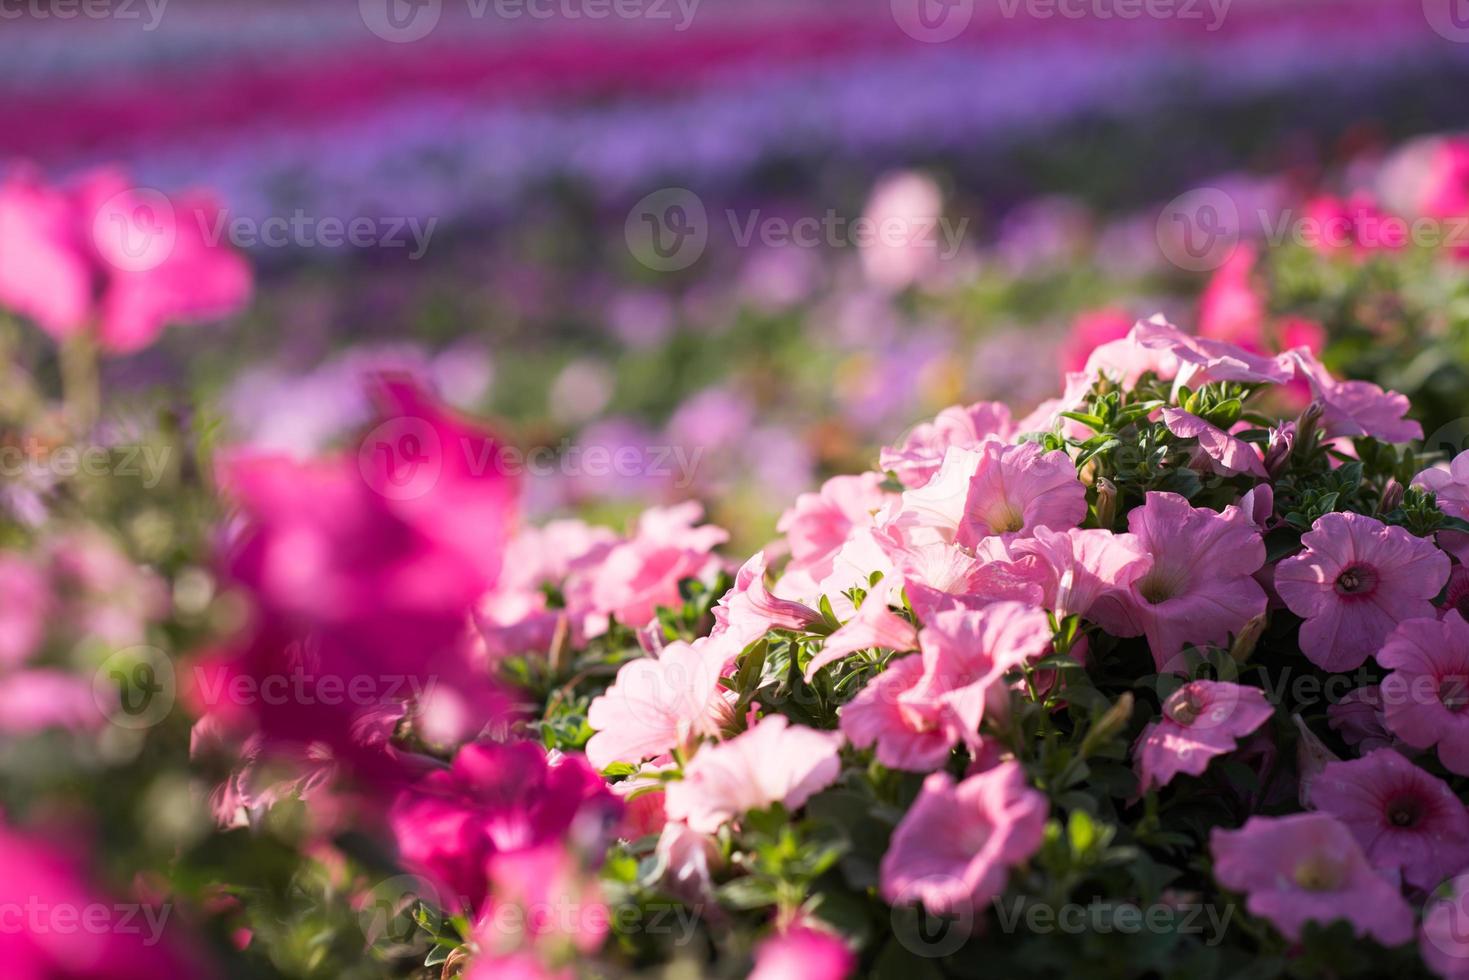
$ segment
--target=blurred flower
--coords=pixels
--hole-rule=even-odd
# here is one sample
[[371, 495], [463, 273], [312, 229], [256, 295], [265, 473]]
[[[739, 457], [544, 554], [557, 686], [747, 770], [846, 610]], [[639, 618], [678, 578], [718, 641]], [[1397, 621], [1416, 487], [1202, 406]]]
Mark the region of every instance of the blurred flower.
[[8, 256], [0, 271], [0, 304], [30, 317], [57, 341], [92, 330], [103, 349], [124, 354], [148, 346], [168, 324], [215, 319], [233, 314], [246, 304], [251, 290], [251, 269], [241, 256], [210, 238], [223, 213], [221, 205], [207, 194], [190, 194], [171, 199], [149, 189], [133, 187], [119, 172], [91, 172], [69, 189], [45, 186], [35, 174], [21, 170], [0, 186], [0, 253]]
[[1291, 941], [1299, 941], [1305, 922], [1326, 925], [1342, 919], [1350, 923], [1357, 935], [1368, 934], [1384, 945], [1395, 946], [1407, 942], [1413, 936], [1413, 914], [1396, 887], [1372, 869], [1349, 830], [1332, 816], [1319, 813], [1305, 813], [1279, 817], [1252, 816], [1240, 830], [1214, 829], [1209, 840], [1214, 859], [1214, 876], [1224, 887], [1247, 894], [1246, 907], [1250, 913], [1269, 920]]
[[853, 975], [857, 966], [857, 958], [846, 942], [833, 933], [803, 925], [797, 925], [762, 941], [756, 951], [754, 968], [748, 980], [845, 980]]
[[929, 774], [918, 796], [898, 826], [881, 864], [881, 893], [888, 902], [921, 902], [929, 913], [938, 915], [975, 913], [1004, 891], [1010, 868], [1028, 859], [1041, 846], [1048, 809], [1046, 797], [1026, 784], [1023, 768], [1009, 761], [955, 784], [952, 776], [942, 772]]

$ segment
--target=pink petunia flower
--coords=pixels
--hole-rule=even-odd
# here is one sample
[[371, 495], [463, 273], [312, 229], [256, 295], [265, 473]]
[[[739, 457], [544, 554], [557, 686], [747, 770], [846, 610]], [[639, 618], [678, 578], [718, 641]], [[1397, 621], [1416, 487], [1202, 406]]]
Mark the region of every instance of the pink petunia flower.
[[[914, 543], [909, 532], [901, 524], [892, 523], [871, 532], [871, 538], [882, 553], [882, 561], [873, 563], [900, 578], [911, 606], [920, 622], [925, 622], [940, 609], [960, 605], [976, 609], [993, 601], [1010, 600], [1039, 604], [1042, 600], [1045, 570], [1038, 559], [1012, 553], [1000, 545], [991, 553], [977, 554], [952, 542], [939, 540]], [[998, 544], [1001, 539], [987, 539]]]
[[797, 925], [760, 942], [756, 951], [754, 968], [748, 980], [845, 980], [853, 975], [857, 966], [856, 955], [842, 938], [830, 932], [803, 925]]
[[1379, 686], [1386, 728], [1409, 746], [1422, 750], [1437, 746], [1439, 761], [1452, 772], [1469, 776], [1469, 683], [1469, 625], [1456, 610], [1439, 619], [1410, 619], [1399, 624], [1375, 657], [1380, 665], [1390, 671]]
[[949, 448], [976, 449], [984, 442], [993, 441], [1007, 444], [1017, 433], [1008, 407], [999, 402], [980, 402], [969, 406], [954, 406], [944, 410], [931, 422], [922, 423], [914, 427], [901, 446], [882, 448], [879, 466], [883, 471], [893, 471], [905, 487], [916, 488], [926, 485], [940, 467]]
[[668, 784], [666, 806], [669, 819], [682, 821], [695, 831], [712, 834], [723, 824], [746, 813], [780, 803], [790, 810], [801, 808], [810, 797], [835, 782], [840, 768], [839, 753], [842, 735], [789, 724], [783, 716], [773, 715], [761, 719], [754, 727], [726, 742], [703, 747], [684, 768], [684, 779]]
[[1129, 339], [1144, 348], [1166, 353], [1178, 360], [1180, 366], [1174, 380], [1175, 389], [1183, 384], [1195, 387], [1211, 382], [1232, 381], [1245, 384], [1281, 384], [1291, 379], [1291, 369], [1278, 358], [1257, 354], [1227, 341], [1187, 335], [1158, 314], [1136, 325]]
[[148, 346], [167, 325], [221, 318], [244, 308], [252, 287], [249, 264], [226, 244], [210, 240], [208, 229], [219, 221], [222, 206], [209, 195], [195, 193], [169, 198], [149, 189], [135, 188], [118, 172], [98, 171], [84, 177], [70, 189], [46, 187], [31, 173], [19, 172], [0, 186], [0, 304], [28, 316], [58, 341], [90, 331], [104, 350], [124, 354]]
[[1216, 880], [1225, 888], [1246, 893], [1248, 912], [1271, 921], [1291, 941], [1298, 941], [1306, 922], [1326, 924], [1345, 919], [1358, 934], [1367, 934], [1389, 947], [1409, 942], [1413, 934], [1413, 912], [1394, 885], [1373, 870], [1351, 832], [1335, 818], [1325, 813], [1303, 813], [1280, 817], [1251, 817], [1240, 830], [1213, 829], [1210, 841]]
[[876, 473], [866, 473], [859, 475], [832, 476], [816, 493], [803, 493], [797, 497], [794, 505], [782, 514], [776, 529], [787, 537], [791, 558], [786, 571], [806, 571], [813, 580], [820, 580], [831, 572], [830, 562], [853, 529], [872, 525], [874, 512], [881, 508], [890, 495], [881, 489], [882, 477]]
[[1198, 439], [1198, 449], [1211, 461], [1210, 468], [1223, 475], [1228, 476], [1244, 473], [1263, 479], [1268, 477], [1259, 453], [1254, 446], [1197, 416], [1178, 408], [1166, 407], [1161, 410], [1164, 422], [1171, 433], [1180, 438]]
[[869, 591], [854, 616], [829, 636], [807, 666], [805, 676], [808, 681], [824, 666], [864, 649], [881, 648], [901, 652], [914, 649], [917, 644], [917, 633], [911, 622], [891, 611], [889, 605], [893, 584], [890, 579], [883, 578]]
[[1039, 527], [1032, 538], [1015, 541], [1010, 550], [1018, 555], [1033, 555], [1040, 561], [1044, 574], [1042, 604], [1053, 611], [1059, 620], [1074, 615], [1086, 616], [1100, 597], [1110, 591], [1126, 589], [1150, 567], [1151, 561], [1135, 536], [1129, 533], [1115, 534], [1109, 530], [1071, 528], [1063, 532]]
[[1030, 857], [1040, 847], [1049, 810], [1045, 796], [1027, 785], [1023, 768], [1012, 760], [958, 782], [946, 773], [934, 773], [926, 778], [922, 790], [895, 831], [880, 868], [881, 893], [889, 903], [920, 902], [931, 914], [973, 913], [1004, 890], [1010, 868]]
[[601, 770], [618, 761], [634, 764], [678, 750], [689, 750], [696, 738], [717, 736], [722, 725], [731, 720], [731, 707], [719, 683], [722, 660], [705, 649], [678, 640], [665, 647], [657, 658], [639, 658], [622, 665], [612, 686], [590, 703], [586, 720], [595, 733], [585, 746], [588, 760]]
[[1086, 515], [1086, 496], [1069, 455], [1061, 451], [1044, 452], [1036, 442], [1010, 446], [991, 441], [976, 450], [949, 449], [939, 473], [924, 487], [905, 491], [897, 520], [907, 525], [934, 529], [941, 537], [971, 548], [989, 535], [1033, 533], [1040, 526], [1061, 530], [1079, 525]]
[[1450, 876], [1469, 866], [1469, 812], [1448, 786], [1391, 749], [1379, 749], [1357, 760], [1329, 763], [1312, 785], [1311, 805], [1336, 817], [1352, 832], [1374, 866], [1382, 871], [1399, 872], [1406, 883], [1428, 891]]
[[1302, 536], [1303, 552], [1277, 563], [1274, 586], [1287, 607], [1305, 620], [1299, 633], [1302, 652], [1317, 666], [1337, 672], [1355, 669], [1374, 653], [1401, 620], [1435, 615], [1432, 600], [1444, 586], [1450, 572], [1450, 558], [1429, 542], [1400, 527], [1388, 526], [1372, 518], [1356, 513], [1328, 513], [1317, 519], [1311, 531]]
[[1262, 691], [1253, 687], [1218, 681], [1194, 680], [1175, 690], [1162, 704], [1162, 717], [1145, 728], [1134, 746], [1134, 759], [1141, 792], [1167, 785], [1178, 774], [1201, 775], [1214, 757], [1234, 751], [1239, 739], [1255, 731], [1269, 720], [1274, 710]]
[[1265, 549], [1259, 530], [1248, 516], [1231, 505], [1223, 513], [1192, 507], [1178, 494], [1149, 491], [1144, 505], [1133, 509], [1128, 516], [1130, 532], [1151, 559], [1149, 568], [1125, 587], [1106, 594], [1093, 606], [1092, 617], [1109, 632], [1119, 636], [1146, 635], [1156, 666], [1169, 670], [1186, 644], [1222, 643], [1266, 609], [1266, 594], [1252, 576], [1265, 562]]
[[763, 552], [757, 552], [739, 569], [733, 587], [719, 602], [714, 610], [716, 633], [728, 633], [739, 647], [745, 647], [773, 628], [802, 631], [823, 618], [819, 612], [799, 602], [772, 596], [765, 584], [766, 559]]
[[948, 759], [952, 748], [959, 740], [959, 733], [940, 703], [922, 684], [925, 668], [923, 657], [914, 655], [894, 660], [840, 710], [840, 729], [854, 747], [865, 748], [875, 744], [877, 761], [888, 768], [929, 773], [942, 766]]
[[708, 574], [718, 565], [718, 559], [710, 552], [729, 538], [727, 532], [712, 525], [697, 525], [703, 510], [697, 503], [691, 502], [667, 508], [651, 508], [640, 515], [635, 535], [630, 539], [612, 548], [588, 576], [589, 600], [595, 614], [588, 622], [589, 637], [605, 632], [608, 616], [636, 630], [653, 620], [658, 606], [680, 605], [678, 583], [686, 578], [698, 578]]
[[919, 688], [925, 696], [936, 699], [953, 720], [949, 723], [973, 746], [977, 743], [980, 724], [987, 710], [1002, 710], [1008, 706], [1008, 689], [1004, 682], [1005, 675], [1020, 664], [1043, 657], [1052, 649], [1053, 636], [1047, 616], [1039, 608], [1009, 601], [994, 603], [978, 610], [957, 609], [938, 612], [919, 634], [925, 672]]
[[1404, 417], [1410, 408], [1408, 398], [1400, 393], [1387, 391], [1372, 383], [1358, 380], [1340, 381], [1333, 378], [1322, 363], [1306, 349], [1296, 348], [1280, 357], [1293, 365], [1296, 376], [1308, 384], [1313, 397], [1324, 405], [1321, 430], [1329, 438], [1369, 436], [1387, 442], [1398, 443], [1421, 439], [1423, 434], [1420, 424]]
[[[1469, 450], [1458, 454], [1448, 463], [1430, 467], [1417, 474], [1413, 481], [1413, 485], [1434, 494], [1436, 504], [1445, 514], [1462, 519], [1469, 519]], [[1441, 530], [1437, 536], [1440, 546], [1463, 562], [1469, 557], [1469, 535], [1456, 530]]]

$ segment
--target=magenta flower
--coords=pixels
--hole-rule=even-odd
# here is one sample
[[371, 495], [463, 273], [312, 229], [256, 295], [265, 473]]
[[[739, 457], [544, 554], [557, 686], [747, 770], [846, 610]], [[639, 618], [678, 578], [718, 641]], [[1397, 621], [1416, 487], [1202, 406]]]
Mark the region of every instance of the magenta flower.
[[1391, 671], [1379, 686], [1386, 728], [1408, 745], [1421, 750], [1437, 746], [1439, 761], [1452, 772], [1469, 776], [1469, 694], [1469, 626], [1457, 611], [1451, 611], [1441, 620], [1431, 618], [1407, 620], [1399, 624], [1376, 656], [1378, 663]]
[[1408, 884], [1430, 891], [1448, 877], [1469, 866], [1469, 812], [1448, 786], [1391, 749], [1378, 749], [1358, 760], [1329, 763], [1312, 784], [1311, 803], [1317, 809], [1335, 816], [1352, 832], [1374, 866], [1382, 871], [1399, 872]]
[[668, 784], [665, 808], [670, 820], [684, 821], [692, 830], [713, 834], [721, 825], [746, 813], [780, 803], [790, 810], [801, 808], [810, 797], [835, 782], [840, 768], [839, 753], [842, 735], [789, 724], [785, 717], [773, 714], [760, 720], [754, 727], [726, 742], [704, 746], [684, 768], [684, 779]]
[[1125, 587], [1105, 595], [1093, 606], [1092, 617], [1109, 632], [1119, 636], [1146, 635], [1156, 666], [1169, 670], [1186, 644], [1221, 644], [1266, 609], [1266, 594], [1252, 576], [1265, 562], [1265, 548], [1258, 529], [1246, 514], [1231, 506], [1222, 513], [1191, 507], [1183, 497], [1172, 493], [1148, 492], [1145, 504], [1130, 511], [1129, 530], [1150, 558], [1149, 568]]
[[976, 449], [985, 441], [1009, 442], [1017, 432], [1007, 406], [998, 402], [981, 402], [968, 406], [954, 406], [944, 410], [931, 422], [921, 423], [913, 428], [901, 446], [882, 448], [879, 465], [882, 470], [895, 472], [905, 487], [916, 488], [926, 485], [940, 467], [949, 448]]
[[765, 584], [766, 561], [764, 552], [756, 552], [738, 571], [733, 587], [719, 602], [714, 610], [716, 622], [714, 633], [727, 633], [739, 647], [743, 647], [764, 635], [771, 628], [802, 631], [823, 618], [819, 612], [799, 602], [772, 596]]
[[841, 709], [840, 729], [853, 746], [863, 748], [876, 745], [876, 760], [888, 768], [930, 773], [946, 762], [954, 745], [959, 741], [959, 733], [941, 703], [922, 684], [925, 667], [922, 656], [910, 656], [894, 660]]
[[493, 437], [450, 414], [414, 386], [385, 378], [379, 392], [389, 418], [374, 430], [355, 458], [331, 457], [303, 462], [285, 457], [239, 454], [222, 461], [220, 482], [226, 496], [238, 504], [242, 516], [224, 560], [231, 580], [253, 600], [255, 616], [237, 647], [232, 672], [252, 678], [263, 689], [307, 676], [317, 686], [329, 678], [338, 694], [331, 698], [256, 698], [233, 707], [250, 714], [273, 736], [299, 741], [323, 740], [344, 753], [360, 753], [349, 732], [360, 710], [417, 694], [464, 718], [464, 727], [476, 730], [492, 717], [496, 692], [483, 668], [470, 662], [466, 637], [471, 608], [496, 582], [516, 500], [516, 484], [491, 464], [498, 447]]
[[586, 720], [595, 733], [585, 746], [588, 760], [600, 770], [618, 761], [636, 765], [645, 759], [663, 756], [676, 749], [690, 750], [696, 738], [717, 736], [722, 725], [731, 720], [732, 710], [719, 684], [722, 658], [705, 649], [678, 640], [666, 646], [656, 658], [635, 659], [621, 666], [613, 684], [590, 703]]
[[942, 771], [926, 777], [922, 790], [894, 832], [880, 869], [881, 893], [890, 904], [920, 902], [932, 914], [975, 912], [1003, 891], [1011, 867], [1028, 859], [1040, 846], [1049, 809], [1044, 795], [1027, 785], [1023, 768], [1012, 760], [958, 782]]
[[756, 949], [754, 969], [749, 975], [749, 980], [845, 980], [854, 974], [857, 964], [856, 956], [842, 938], [830, 932], [803, 925], [798, 925], [762, 941]]
[[1265, 479], [1267, 475], [1259, 453], [1253, 445], [1232, 435], [1197, 416], [1178, 408], [1164, 407], [1162, 413], [1165, 424], [1171, 433], [1180, 438], [1192, 438], [1198, 441], [1199, 450], [1212, 462], [1210, 468], [1223, 475], [1230, 476], [1242, 473]]
[[1323, 813], [1303, 813], [1280, 817], [1251, 817], [1240, 830], [1213, 829], [1211, 837], [1215, 879], [1224, 887], [1247, 894], [1247, 911], [1272, 922], [1288, 939], [1299, 941], [1305, 922], [1326, 924], [1345, 919], [1358, 934], [1370, 935], [1386, 947], [1408, 943], [1413, 934], [1413, 912], [1394, 885], [1372, 869], [1352, 833], [1334, 817]]
[[1162, 704], [1162, 717], [1145, 728], [1134, 745], [1134, 760], [1141, 792], [1168, 784], [1178, 774], [1201, 775], [1214, 757], [1235, 751], [1238, 739], [1254, 732], [1269, 720], [1274, 710], [1262, 691], [1253, 687], [1218, 681], [1194, 680], [1175, 690]]
[[1423, 435], [1420, 423], [1404, 417], [1410, 407], [1407, 397], [1399, 393], [1387, 391], [1372, 383], [1358, 380], [1337, 381], [1308, 349], [1297, 348], [1281, 356], [1293, 364], [1297, 376], [1309, 385], [1313, 397], [1324, 405], [1322, 424], [1324, 434], [1329, 438], [1368, 436], [1388, 442], [1398, 443], [1421, 439]]
[[[0, 890], [0, 908], [5, 909], [5, 924], [0, 929], [0, 958], [6, 977], [21, 980], [151, 980], [161, 977], [208, 977], [214, 972], [179, 943], [169, 924], [170, 907], [135, 897], [131, 903], [117, 904], [91, 887], [75, 857], [81, 842], [66, 841], [64, 848], [0, 825], [0, 864], [6, 871]], [[96, 910], [104, 913], [100, 922]]]
[[58, 341], [91, 331], [104, 350], [123, 354], [148, 346], [166, 325], [220, 318], [237, 312], [248, 302], [252, 277], [248, 263], [225, 243], [211, 240], [211, 230], [220, 225], [222, 206], [209, 195], [193, 194], [169, 199], [151, 190], [135, 188], [119, 173], [100, 170], [85, 177], [75, 186], [64, 190], [47, 187], [29, 173], [20, 173], [0, 185], [0, 256], [0, 304], [29, 317]]
[[1302, 652], [1316, 665], [1335, 672], [1355, 669], [1377, 650], [1400, 621], [1436, 614], [1432, 602], [1449, 577], [1450, 559], [1431, 543], [1404, 530], [1356, 513], [1328, 513], [1317, 519], [1311, 531], [1302, 536], [1303, 552], [1279, 562], [1275, 570], [1275, 589], [1289, 609], [1305, 620], [1299, 633]]
[[537, 743], [485, 743], [462, 746], [450, 767], [433, 771], [399, 794], [388, 813], [388, 821], [406, 866], [433, 882], [448, 906], [478, 911], [488, 892], [491, 863], [497, 855], [525, 850], [560, 840], [574, 824], [600, 834], [614, 825], [622, 807], [599, 776], [581, 757], [559, 756], [550, 759]]

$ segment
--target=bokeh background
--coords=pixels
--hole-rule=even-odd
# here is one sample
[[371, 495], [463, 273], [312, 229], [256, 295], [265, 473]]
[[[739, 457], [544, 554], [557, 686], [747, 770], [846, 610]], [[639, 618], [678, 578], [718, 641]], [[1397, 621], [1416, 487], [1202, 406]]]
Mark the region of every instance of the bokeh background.
[[[169, 195], [207, 187], [225, 204], [219, 233], [246, 252], [258, 277], [250, 311], [221, 324], [170, 331], [158, 346], [105, 364], [109, 392], [176, 389], [207, 405], [228, 438], [310, 453], [354, 432], [368, 416], [359, 378], [386, 363], [422, 372], [453, 402], [494, 416], [512, 443], [545, 450], [529, 491], [532, 516], [579, 510], [616, 523], [648, 503], [700, 497], [743, 548], [764, 542], [793, 495], [874, 460], [877, 446], [948, 404], [990, 397], [1028, 406], [1054, 394], [1078, 348], [1154, 311], [1196, 328], [1202, 292], [1221, 275], [1171, 248], [1159, 208], [1197, 187], [1225, 194], [1255, 238], [1262, 221], [1315, 195], [1365, 189], [1410, 211], [1434, 134], [1450, 133], [1469, 118], [1469, 23], [1448, 0], [1270, 0], [1056, 3], [1039, 0], [770, 0], [375, 0], [292, 3], [113, 0], [82, 8], [31, 1], [9, 5], [0, 29], [0, 124], [7, 166], [34, 166], [56, 181], [110, 165]], [[862, 218], [903, 230], [892, 241], [860, 242], [853, 223]], [[1420, 364], [1407, 385], [1416, 394], [1437, 368]], [[1348, 303], [1352, 330], [1375, 315]]]

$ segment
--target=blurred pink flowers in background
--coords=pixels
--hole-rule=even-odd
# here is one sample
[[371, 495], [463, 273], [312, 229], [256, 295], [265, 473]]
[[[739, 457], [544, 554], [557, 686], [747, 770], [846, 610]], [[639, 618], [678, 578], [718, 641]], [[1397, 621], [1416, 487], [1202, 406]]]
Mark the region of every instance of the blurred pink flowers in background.
[[27, 315], [58, 341], [92, 330], [101, 348], [113, 353], [127, 353], [148, 346], [166, 325], [223, 318], [241, 310], [251, 294], [252, 276], [249, 264], [222, 239], [223, 206], [208, 194], [196, 193], [170, 198], [150, 189], [133, 187], [122, 174], [107, 170], [88, 174], [66, 189], [47, 186], [33, 173], [19, 170], [0, 185], [0, 304]]

